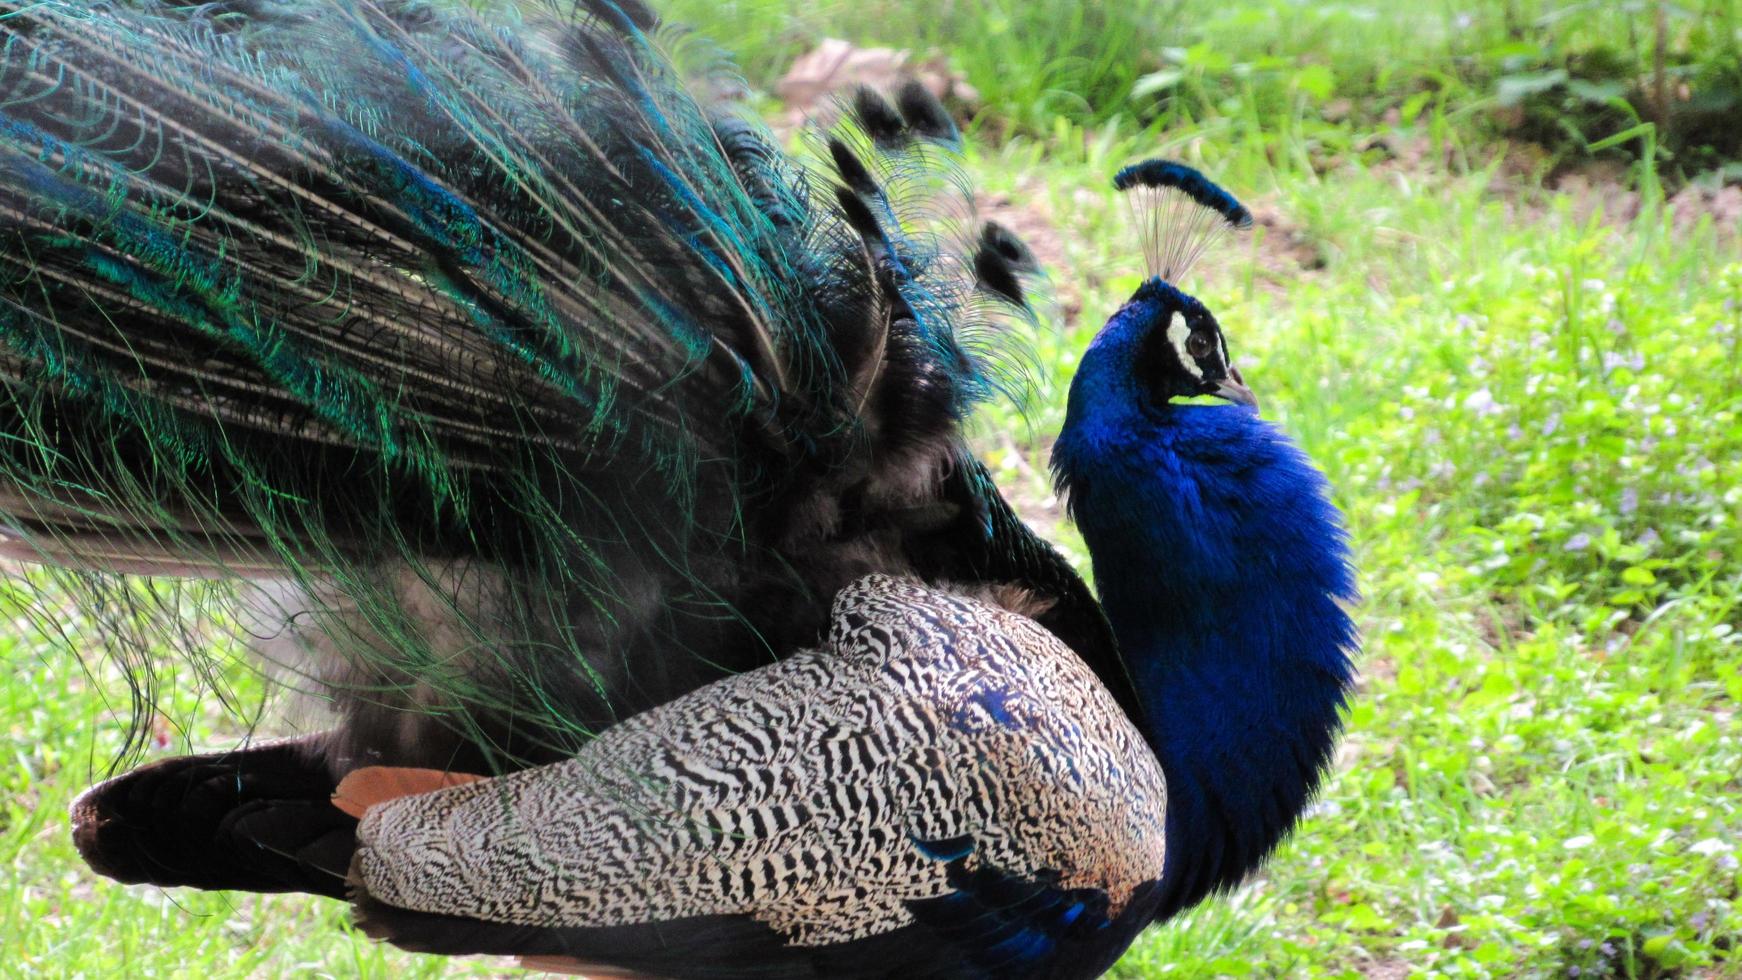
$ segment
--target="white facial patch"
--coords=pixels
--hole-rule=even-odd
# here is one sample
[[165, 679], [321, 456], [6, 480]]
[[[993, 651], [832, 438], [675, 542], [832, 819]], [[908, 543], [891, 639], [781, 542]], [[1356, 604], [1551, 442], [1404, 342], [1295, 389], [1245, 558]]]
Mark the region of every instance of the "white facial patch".
[[1177, 311], [1171, 313], [1166, 335], [1176, 352], [1179, 363], [1195, 378], [1202, 380], [1204, 373], [1187, 351], [1186, 343], [1192, 331]]

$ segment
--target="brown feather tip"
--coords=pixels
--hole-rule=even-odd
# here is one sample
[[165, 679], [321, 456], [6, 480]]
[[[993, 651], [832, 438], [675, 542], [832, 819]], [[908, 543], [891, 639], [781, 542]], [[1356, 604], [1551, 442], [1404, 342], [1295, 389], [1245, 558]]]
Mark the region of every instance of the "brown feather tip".
[[422, 768], [371, 766], [352, 771], [341, 780], [332, 797], [333, 805], [349, 815], [360, 820], [371, 807], [406, 796], [419, 795], [483, 780], [489, 777], [473, 774]]
[[649, 980], [645, 974], [624, 971], [617, 968], [586, 963], [576, 958], [552, 955], [544, 956], [524, 956], [518, 958], [518, 964], [524, 969], [553, 974], [585, 976], [597, 980]]

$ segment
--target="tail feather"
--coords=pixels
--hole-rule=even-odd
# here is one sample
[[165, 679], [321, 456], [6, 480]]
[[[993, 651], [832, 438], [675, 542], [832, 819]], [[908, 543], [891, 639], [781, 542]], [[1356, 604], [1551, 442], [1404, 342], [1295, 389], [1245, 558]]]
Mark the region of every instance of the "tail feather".
[[355, 840], [356, 821], [331, 805], [327, 798], [334, 788], [316, 738], [269, 744], [232, 753], [165, 760], [96, 786], [82, 794], [71, 806], [75, 845], [92, 869], [122, 882], [270, 892], [294, 891], [342, 897]]
[[[219, 3], [0, 1], [0, 555], [93, 570], [285, 580], [307, 597], [303, 634], [325, 660], [308, 675], [338, 690], [346, 746], [379, 738], [390, 762], [442, 756], [457, 738], [491, 771], [564, 755], [615, 718], [816, 639], [833, 591], [866, 571], [904, 571], [923, 561], [903, 518], [937, 503], [961, 452], [959, 426], [979, 399], [1017, 388], [1010, 344], [987, 337], [1021, 309], [1014, 262], [985, 246], [959, 171], [946, 159], [959, 134], [945, 111], [915, 86], [890, 103], [860, 95], [836, 160], [790, 161], [755, 124], [692, 96], [665, 32], [639, 3], [499, 4], [487, 13], [408, 0], [229, 0]], [[963, 547], [1005, 547], [985, 534]]]

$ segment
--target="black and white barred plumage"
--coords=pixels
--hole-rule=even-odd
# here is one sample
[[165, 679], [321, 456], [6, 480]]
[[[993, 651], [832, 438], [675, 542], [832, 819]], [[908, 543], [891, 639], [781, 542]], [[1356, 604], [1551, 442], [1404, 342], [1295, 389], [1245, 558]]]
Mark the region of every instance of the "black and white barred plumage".
[[[1163, 862], [1165, 782], [1141, 735], [1079, 658], [1029, 619], [977, 599], [883, 577], [867, 577], [836, 597], [828, 646], [712, 685], [614, 727], [568, 762], [375, 805], [362, 822], [352, 875], [366, 928], [439, 951], [443, 935], [424, 928], [416, 912], [522, 927], [517, 944], [542, 931], [550, 954], [625, 967], [622, 950], [588, 942], [596, 930], [716, 917], [745, 929], [766, 926], [803, 962], [821, 948], [907, 931], [923, 936], [924, 904], [955, 892], [951, 876], [986, 871], [1105, 894], [1093, 918], [1115, 920], [1138, 887], [1159, 877]], [[696, 973], [706, 973], [707, 950], [697, 950]]]

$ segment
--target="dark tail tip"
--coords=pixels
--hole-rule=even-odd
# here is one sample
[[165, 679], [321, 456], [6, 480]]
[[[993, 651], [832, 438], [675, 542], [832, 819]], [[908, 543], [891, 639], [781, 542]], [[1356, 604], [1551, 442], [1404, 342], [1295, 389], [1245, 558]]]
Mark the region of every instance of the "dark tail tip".
[[618, 30], [627, 33], [633, 30], [650, 31], [659, 24], [659, 18], [650, 7], [638, 0], [579, 0], [579, 5], [599, 19], [610, 24]]
[[906, 122], [896, 108], [870, 87], [860, 87], [853, 93], [852, 106], [853, 116], [879, 150], [894, 151], [904, 147], [912, 140]]
[[1009, 229], [995, 222], [988, 221], [983, 225], [974, 261], [979, 288], [1019, 306], [1026, 305], [1025, 293], [1021, 283], [1022, 276], [1039, 273], [1039, 266], [1031, 250]]
[[81, 857], [95, 873], [125, 884], [141, 883], [145, 880], [125, 849], [113, 848], [111, 839], [105, 839], [105, 832], [112, 819], [96, 799], [105, 784], [100, 784], [79, 796], [72, 804], [70, 816], [74, 844]]
[[122, 883], [265, 892], [297, 891], [342, 898], [356, 821], [330, 805], [333, 783], [322, 765], [291, 742], [233, 754], [167, 759], [91, 787], [71, 807], [74, 846], [93, 871]]
[[846, 222], [864, 241], [874, 254], [880, 253], [888, 246], [885, 230], [861, 195], [846, 186], [836, 187], [837, 203]]
[[910, 80], [902, 85], [897, 94], [897, 106], [908, 127], [920, 137], [953, 145], [960, 143], [960, 132], [946, 108], [922, 83], [916, 80]]
[[854, 193], [866, 198], [875, 198], [881, 194], [881, 189], [877, 181], [866, 166], [843, 141], [837, 138], [830, 138], [828, 148], [837, 171], [845, 183]]

